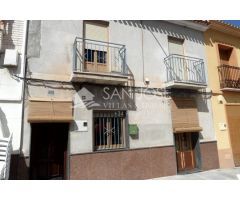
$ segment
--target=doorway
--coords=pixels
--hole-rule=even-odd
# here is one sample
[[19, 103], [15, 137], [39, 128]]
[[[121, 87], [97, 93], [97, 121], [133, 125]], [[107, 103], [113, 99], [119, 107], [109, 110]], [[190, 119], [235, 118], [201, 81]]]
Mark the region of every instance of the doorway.
[[185, 173], [194, 171], [198, 169], [199, 169], [200, 159], [200, 155], [198, 139], [199, 136], [198, 133], [193, 133], [189, 132], [191, 133], [178, 133], [174, 135], [175, 139], [176, 156], [177, 160], [177, 167], [178, 173]]
[[32, 131], [31, 132], [31, 142], [30, 165], [30, 179], [36, 180], [67, 179], [67, 153], [68, 139], [68, 135], [69, 123], [32, 123], [31, 126]]

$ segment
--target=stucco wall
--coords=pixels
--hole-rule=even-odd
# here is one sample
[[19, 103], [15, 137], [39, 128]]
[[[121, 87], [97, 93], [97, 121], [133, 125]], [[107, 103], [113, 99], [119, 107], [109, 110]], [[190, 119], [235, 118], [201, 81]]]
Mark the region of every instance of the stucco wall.
[[40, 78], [60, 80], [70, 80], [72, 70], [73, 54], [73, 45], [75, 37], [82, 37], [82, 21], [74, 21], [76, 20], [68, 21], [58, 21], [45, 20], [41, 21], [31, 21], [29, 27], [29, 33], [28, 53], [28, 57], [29, 71], [32, 72], [31, 76]]
[[117, 21], [110, 21], [109, 36], [111, 42], [115, 42], [126, 45], [127, 53], [127, 63], [134, 75], [136, 86], [144, 86], [143, 81], [143, 65], [144, 67], [144, 77], [148, 77], [150, 81], [149, 87], [161, 87], [162, 83], [166, 81], [166, 69], [164, 63], [164, 58], [169, 55], [168, 48], [168, 36], [171, 36], [184, 39], [184, 53], [186, 56], [190, 56], [204, 59], [205, 64], [206, 62], [204, 44], [204, 38], [202, 32], [185, 27], [174, 24], [168, 23], [170, 22], [155, 20], [157, 21], [132, 21], [121, 20]]
[[[2, 41], [0, 59], [0, 120], [0, 137], [8, 137], [12, 132], [13, 136], [13, 153], [18, 153], [19, 151], [21, 135], [22, 99], [22, 91], [23, 81], [20, 79], [15, 77], [14, 75], [21, 77], [23, 77], [24, 68], [23, 64], [24, 42], [24, 34], [26, 23], [25, 21], [13, 20], [5, 20], [5, 29], [2, 33]], [[17, 49], [19, 54], [18, 63], [18, 67], [9, 67], [3, 66], [4, 57], [5, 49]]]
[[[127, 64], [134, 76], [135, 82], [135, 86], [145, 87], [143, 80], [144, 77], [148, 77], [150, 81], [149, 88], [157, 87], [159, 88], [166, 79], [166, 72], [163, 60], [168, 54], [168, 35], [183, 38], [185, 39], [184, 45], [185, 55], [201, 58], [205, 60], [205, 51], [203, 34], [199, 31], [169, 23], [164, 21], [143, 21], [142, 24], [138, 21], [110, 21], [109, 28], [109, 41], [126, 45], [126, 58]], [[39, 78], [61, 80], [69, 80], [72, 72], [72, 63], [73, 53], [72, 49], [74, 40], [76, 36], [82, 37], [82, 21], [30, 21], [30, 27], [28, 49], [28, 66], [29, 76]], [[129, 138], [129, 148], [136, 148], [173, 145], [173, 139], [171, 115], [169, 101], [169, 97], [157, 97], [142, 100], [136, 93], [136, 111], [128, 111], [129, 123], [137, 123], [139, 126], [139, 134], [137, 139]], [[92, 138], [92, 110], [75, 108], [74, 111], [74, 120], [88, 120], [88, 132], [75, 132], [75, 121], [70, 125], [70, 149], [72, 154], [91, 152], [93, 143]], [[204, 103], [199, 95], [197, 102], [199, 109], [199, 114], [200, 124], [203, 128], [202, 137], [202, 141], [215, 140], [214, 134], [212, 130], [211, 111], [211, 104], [209, 100]], [[45, 85], [39, 86], [38, 90], [29, 84], [28, 88], [32, 97], [48, 97], [47, 91], [50, 87]], [[24, 145], [24, 151], [28, 156], [30, 143], [30, 126], [25, 118]], [[72, 97], [71, 94], [60, 88], [58, 89], [50, 88], [59, 91], [54, 94], [61, 94], [66, 97]], [[77, 92], [76, 88], [72, 90], [72, 93]], [[27, 105], [25, 111], [27, 116]], [[82, 84], [75, 84], [79, 86]]]
[[[230, 139], [229, 134], [227, 122], [227, 118], [225, 108], [225, 103], [240, 103], [240, 94], [236, 92], [221, 92], [220, 87], [219, 76], [217, 67], [220, 65], [218, 49], [218, 43], [228, 45], [233, 47], [236, 54], [236, 60], [238, 64], [240, 60], [240, 43], [239, 38], [230, 35], [216, 30], [208, 29], [204, 34], [205, 41], [205, 45], [207, 57], [208, 74], [212, 74], [209, 77], [209, 86], [213, 93], [211, 100], [212, 101], [213, 119], [214, 128], [216, 136], [218, 143], [218, 148], [220, 167], [225, 168], [233, 167], [234, 165]], [[220, 124], [225, 123], [227, 126], [225, 130], [220, 130]]]
[[234, 47], [234, 51], [236, 51], [236, 55], [237, 63], [239, 63], [240, 59], [240, 43], [239, 38], [214, 30], [210, 29], [204, 33], [204, 37], [206, 49], [207, 59], [207, 63], [208, 69], [207, 67], [208, 74], [212, 74], [209, 78], [209, 84], [211, 88], [214, 93], [222, 93], [220, 90], [220, 86], [218, 72], [217, 68], [220, 64], [219, 58], [218, 47], [217, 48], [218, 43], [229, 45]]

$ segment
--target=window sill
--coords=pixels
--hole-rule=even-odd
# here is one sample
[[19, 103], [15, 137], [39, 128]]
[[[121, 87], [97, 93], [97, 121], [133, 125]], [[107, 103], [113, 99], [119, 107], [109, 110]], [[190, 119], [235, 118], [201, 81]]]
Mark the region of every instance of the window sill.
[[109, 149], [97, 149], [92, 152], [95, 153], [100, 153], [111, 152], [115, 152], [127, 150], [130, 148], [126, 147], [119, 147], [121, 148]]

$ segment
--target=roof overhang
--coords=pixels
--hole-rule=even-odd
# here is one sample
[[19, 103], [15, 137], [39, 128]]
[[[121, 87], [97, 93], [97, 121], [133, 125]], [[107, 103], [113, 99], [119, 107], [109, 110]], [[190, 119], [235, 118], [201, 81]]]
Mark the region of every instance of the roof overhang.
[[186, 20], [166, 20], [167, 22], [175, 24], [186, 27], [196, 30], [204, 32], [205, 31], [209, 28], [207, 24], [207, 23], [202, 22], [202, 23], [192, 21]]
[[225, 23], [221, 21], [215, 20], [211, 20], [209, 21], [210, 23], [209, 28], [215, 30], [231, 35], [236, 37], [240, 37], [240, 28], [238, 28], [232, 25]]

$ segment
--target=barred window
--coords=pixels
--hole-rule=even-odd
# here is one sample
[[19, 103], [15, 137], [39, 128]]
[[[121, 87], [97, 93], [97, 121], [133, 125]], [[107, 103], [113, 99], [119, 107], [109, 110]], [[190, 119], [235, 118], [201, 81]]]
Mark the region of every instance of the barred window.
[[94, 111], [94, 142], [95, 150], [110, 149], [114, 149], [121, 148], [125, 147], [125, 143], [126, 121], [126, 111]]

